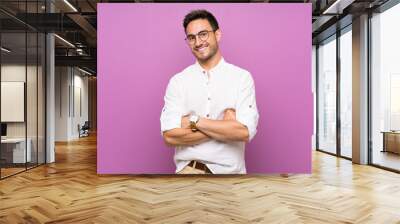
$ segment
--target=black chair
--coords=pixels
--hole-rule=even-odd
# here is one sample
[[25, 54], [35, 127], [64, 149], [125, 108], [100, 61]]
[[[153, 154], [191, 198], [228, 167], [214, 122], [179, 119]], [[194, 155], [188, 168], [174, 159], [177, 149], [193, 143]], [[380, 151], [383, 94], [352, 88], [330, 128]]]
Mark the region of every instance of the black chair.
[[89, 134], [90, 124], [89, 126], [89, 121], [85, 121], [84, 125], [80, 127], [79, 123], [78, 126], [79, 134], [79, 138], [82, 137], [87, 137]]

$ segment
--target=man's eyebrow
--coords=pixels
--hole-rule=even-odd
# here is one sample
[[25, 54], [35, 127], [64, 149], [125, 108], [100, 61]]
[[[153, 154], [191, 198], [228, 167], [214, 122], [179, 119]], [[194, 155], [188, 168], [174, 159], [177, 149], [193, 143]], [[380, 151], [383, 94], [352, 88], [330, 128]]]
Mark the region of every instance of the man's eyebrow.
[[[197, 33], [196, 34], [203, 32], [203, 31], [207, 31], [207, 29], [203, 29], [205, 30], [202, 30]], [[194, 34], [187, 34], [187, 36], [194, 35], [196, 35]]]

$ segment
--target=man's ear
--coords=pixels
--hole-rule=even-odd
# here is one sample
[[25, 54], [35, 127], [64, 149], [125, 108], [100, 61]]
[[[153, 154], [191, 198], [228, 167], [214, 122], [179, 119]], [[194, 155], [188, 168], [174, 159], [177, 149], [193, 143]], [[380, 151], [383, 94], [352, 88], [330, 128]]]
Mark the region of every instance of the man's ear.
[[217, 42], [219, 42], [221, 38], [222, 34], [221, 30], [219, 29], [215, 31], [215, 34]]

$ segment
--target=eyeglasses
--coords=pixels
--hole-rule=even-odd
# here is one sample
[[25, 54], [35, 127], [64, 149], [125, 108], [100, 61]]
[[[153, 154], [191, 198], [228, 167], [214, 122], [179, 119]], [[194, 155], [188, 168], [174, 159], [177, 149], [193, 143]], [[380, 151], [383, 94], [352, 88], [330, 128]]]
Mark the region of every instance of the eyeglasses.
[[196, 36], [198, 36], [201, 42], [202, 41], [206, 41], [209, 37], [209, 32], [215, 32], [214, 30], [210, 31], [206, 30], [204, 30], [197, 33], [198, 34], [194, 34], [186, 35], [188, 36], [184, 39], [191, 45], [195, 44], [196, 40]]

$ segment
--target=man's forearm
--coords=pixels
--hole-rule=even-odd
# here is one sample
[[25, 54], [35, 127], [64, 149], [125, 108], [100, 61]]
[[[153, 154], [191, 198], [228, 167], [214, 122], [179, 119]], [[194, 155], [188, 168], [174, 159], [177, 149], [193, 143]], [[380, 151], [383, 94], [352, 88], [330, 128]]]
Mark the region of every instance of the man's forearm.
[[197, 124], [197, 128], [211, 138], [221, 141], [227, 142], [232, 141], [248, 141], [249, 137], [249, 133], [247, 127], [235, 120], [213, 120], [209, 119], [201, 118]]
[[183, 146], [194, 145], [202, 143], [207, 141], [210, 140], [210, 137], [200, 131], [193, 132], [191, 129], [185, 128], [177, 128], [164, 132], [164, 140], [168, 146]]

